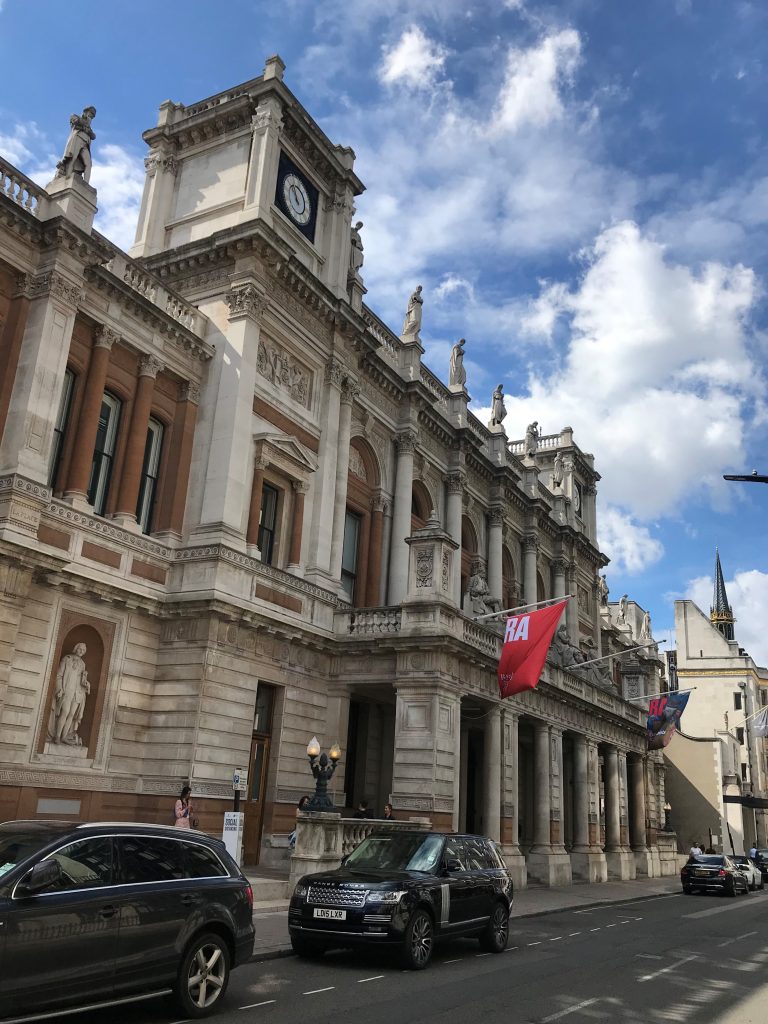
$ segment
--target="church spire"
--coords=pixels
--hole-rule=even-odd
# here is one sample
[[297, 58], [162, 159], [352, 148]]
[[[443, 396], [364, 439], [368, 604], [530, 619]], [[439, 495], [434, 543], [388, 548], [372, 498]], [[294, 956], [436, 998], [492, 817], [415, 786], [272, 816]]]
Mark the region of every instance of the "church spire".
[[716, 558], [713, 603], [710, 613], [710, 620], [726, 639], [730, 641], [734, 640], [734, 619], [731, 607], [728, 601], [718, 549], [716, 547]]

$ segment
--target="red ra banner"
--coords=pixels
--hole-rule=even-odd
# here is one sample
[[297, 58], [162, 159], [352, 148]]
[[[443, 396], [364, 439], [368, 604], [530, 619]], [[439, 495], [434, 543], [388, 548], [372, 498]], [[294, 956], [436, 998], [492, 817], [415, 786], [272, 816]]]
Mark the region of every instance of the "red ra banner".
[[501, 698], [505, 698], [535, 688], [539, 681], [550, 645], [561, 615], [567, 604], [567, 599], [547, 607], [507, 618], [504, 641], [498, 669], [498, 680]]

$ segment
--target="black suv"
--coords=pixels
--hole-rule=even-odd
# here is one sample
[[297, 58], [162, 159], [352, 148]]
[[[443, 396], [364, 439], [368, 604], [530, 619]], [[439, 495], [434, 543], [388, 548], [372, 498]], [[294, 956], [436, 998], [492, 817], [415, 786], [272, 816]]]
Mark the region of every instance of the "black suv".
[[227, 987], [231, 968], [248, 960], [253, 952], [252, 889], [220, 841], [192, 831], [161, 826], [118, 824], [79, 824], [51, 821], [15, 821], [0, 824], [0, 1020], [27, 1021], [43, 1015], [52, 1017], [171, 992], [186, 1018], [201, 1018], [217, 1008]]
[[399, 947], [404, 967], [421, 970], [429, 964], [435, 939], [450, 936], [478, 935], [483, 950], [499, 953], [506, 949], [514, 885], [494, 843], [483, 837], [398, 829], [371, 833], [345, 860], [338, 870], [304, 876], [295, 887], [289, 910], [289, 930], [294, 951], [300, 956], [315, 956], [330, 948], [360, 943]]

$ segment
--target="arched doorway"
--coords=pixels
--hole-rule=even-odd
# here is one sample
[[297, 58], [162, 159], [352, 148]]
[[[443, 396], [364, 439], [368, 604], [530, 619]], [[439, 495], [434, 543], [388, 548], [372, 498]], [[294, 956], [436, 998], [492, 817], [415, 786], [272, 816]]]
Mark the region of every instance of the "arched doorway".
[[467, 588], [469, 579], [472, 574], [472, 566], [478, 554], [478, 540], [475, 528], [468, 516], [464, 515], [462, 519], [461, 530], [461, 601], [462, 607]]
[[519, 590], [513, 558], [507, 546], [502, 547], [502, 608], [506, 609], [515, 607], [519, 594]]
[[350, 443], [346, 512], [341, 571], [342, 590], [347, 599], [358, 608], [379, 604], [379, 589], [380, 585], [383, 515], [376, 502], [381, 478], [379, 465], [372, 448], [364, 438], [355, 436]]
[[425, 485], [421, 481], [417, 480], [413, 482], [412, 493], [411, 522], [411, 532], [425, 527], [431, 515], [433, 504], [429, 493]]

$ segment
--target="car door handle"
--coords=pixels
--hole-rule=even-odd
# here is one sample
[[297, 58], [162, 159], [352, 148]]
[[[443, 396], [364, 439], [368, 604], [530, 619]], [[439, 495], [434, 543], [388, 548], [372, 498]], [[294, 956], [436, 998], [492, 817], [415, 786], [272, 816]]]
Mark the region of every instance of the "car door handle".
[[99, 911], [100, 916], [105, 919], [108, 919], [114, 916], [116, 912], [116, 907], [113, 905], [106, 905], [101, 907]]

